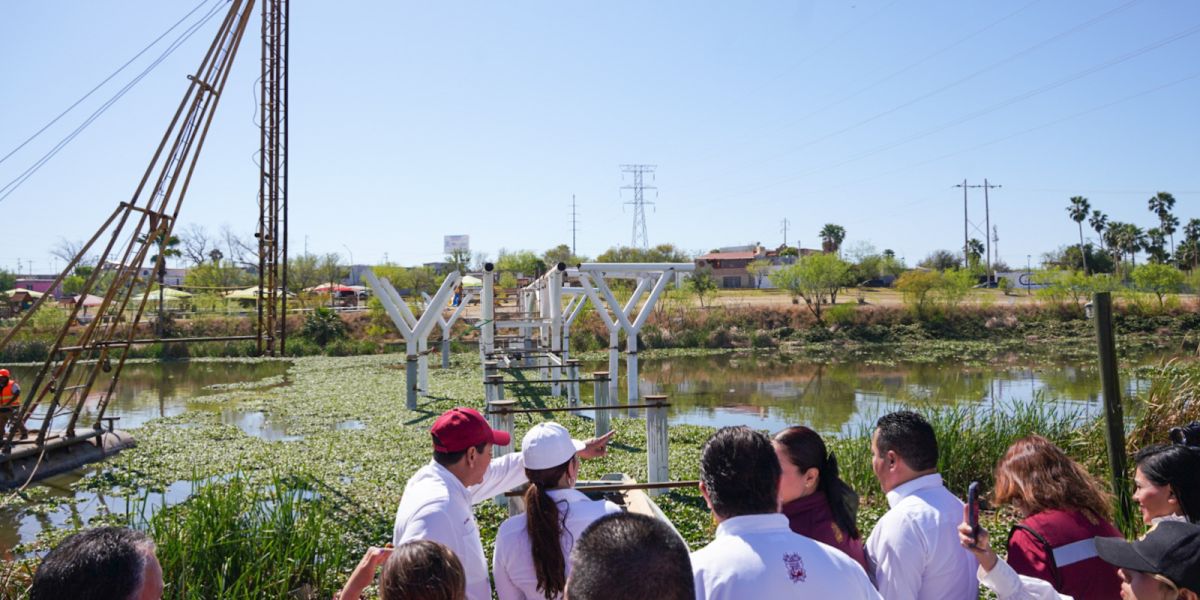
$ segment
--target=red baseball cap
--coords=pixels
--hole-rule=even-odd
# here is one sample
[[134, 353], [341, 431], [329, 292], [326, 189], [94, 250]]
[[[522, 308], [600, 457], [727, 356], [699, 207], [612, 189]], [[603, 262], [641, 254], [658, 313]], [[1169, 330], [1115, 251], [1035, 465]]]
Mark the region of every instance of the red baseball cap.
[[458, 452], [488, 442], [501, 446], [507, 445], [512, 441], [509, 433], [492, 429], [482, 415], [475, 408], [457, 407], [443, 413], [434, 423], [431, 429], [435, 452]]

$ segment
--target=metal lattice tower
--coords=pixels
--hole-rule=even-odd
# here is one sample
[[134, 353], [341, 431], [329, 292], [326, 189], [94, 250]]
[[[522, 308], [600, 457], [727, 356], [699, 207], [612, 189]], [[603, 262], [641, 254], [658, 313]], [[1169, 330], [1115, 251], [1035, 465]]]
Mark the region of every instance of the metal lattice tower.
[[286, 340], [287, 234], [287, 201], [288, 145], [287, 98], [288, 0], [265, 0], [262, 4], [261, 110], [259, 220], [256, 235], [259, 245], [259, 295], [256, 335], [259, 354], [273, 356], [284, 353]]
[[620, 190], [633, 190], [633, 200], [625, 203], [633, 205], [634, 209], [634, 216], [631, 246], [635, 248], [648, 249], [649, 246], [644, 209], [647, 204], [651, 205], [655, 203], [645, 201], [644, 190], [657, 190], [656, 186], [644, 184], [644, 175], [649, 174], [653, 180], [656, 165], [640, 164], [626, 164], [620, 166], [622, 173], [631, 173], [633, 181], [631, 185], [623, 185]]

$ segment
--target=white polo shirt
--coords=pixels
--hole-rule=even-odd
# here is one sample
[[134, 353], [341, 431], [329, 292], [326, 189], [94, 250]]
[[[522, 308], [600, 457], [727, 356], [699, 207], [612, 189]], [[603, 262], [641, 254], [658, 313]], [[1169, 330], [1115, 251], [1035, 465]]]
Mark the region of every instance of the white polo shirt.
[[[527, 515], [523, 513], [509, 518], [502, 523], [497, 532], [493, 556], [493, 573], [498, 600], [544, 600], [545, 595], [537, 590], [537, 575], [532, 560], [532, 549], [527, 528]], [[586, 527], [604, 515], [622, 511], [616, 504], [602, 500], [591, 500], [583, 493], [573, 489], [557, 489], [546, 492], [558, 506], [564, 527], [560, 537], [560, 544], [566, 565], [566, 574], [570, 573], [570, 553], [575, 543]]]
[[978, 564], [974, 556], [960, 545], [957, 528], [962, 521], [964, 503], [944, 487], [941, 476], [935, 473], [907, 481], [886, 494], [891, 509], [880, 518], [866, 543], [867, 554], [876, 571], [876, 583], [882, 596], [890, 600], [975, 600], [978, 596], [978, 584], [974, 575]]
[[714, 541], [700, 550], [691, 554], [697, 600], [742, 600], [752, 598], [835, 598], [847, 600], [880, 600], [879, 596], [860, 565], [836, 549], [791, 531], [787, 517], [781, 514], [762, 514], [733, 517], [724, 521], [718, 526]]
[[392, 544], [397, 545], [410, 540], [425, 539], [439, 542], [450, 548], [462, 563], [466, 580], [467, 596], [469, 600], [491, 600], [491, 590], [487, 566], [478, 526], [474, 517], [472, 506], [525, 483], [523, 454], [516, 452], [493, 459], [481, 483], [468, 488], [452, 473], [434, 461], [419, 469], [407, 483], [397, 511]]

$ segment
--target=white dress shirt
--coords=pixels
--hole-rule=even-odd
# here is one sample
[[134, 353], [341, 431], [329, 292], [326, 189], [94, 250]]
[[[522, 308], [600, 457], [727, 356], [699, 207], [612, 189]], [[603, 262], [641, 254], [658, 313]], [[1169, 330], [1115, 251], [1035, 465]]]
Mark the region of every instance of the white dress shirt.
[[876, 583], [882, 596], [890, 600], [974, 600], [979, 596], [975, 573], [978, 563], [974, 556], [960, 545], [957, 527], [962, 520], [964, 504], [944, 487], [941, 476], [937, 473], [919, 477], [898, 486], [886, 495], [891, 508], [877, 523], [866, 543], [867, 554], [876, 571]]
[[977, 573], [979, 581], [994, 592], [999, 600], [1073, 600], [1072, 596], [1060, 594], [1054, 589], [1053, 585], [1042, 579], [1020, 575], [1004, 560], [999, 559], [991, 572], [986, 572], [980, 566]]
[[491, 590], [487, 566], [478, 526], [474, 517], [472, 506], [518, 486], [526, 481], [522, 454], [518, 452], [492, 459], [482, 482], [468, 488], [452, 473], [434, 461], [419, 469], [407, 483], [397, 511], [392, 544], [397, 546], [409, 540], [424, 539], [440, 542], [450, 548], [462, 563], [466, 580], [467, 596], [468, 600], [491, 600]]
[[787, 516], [778, 513], [739, 516], [724, 520], [718, 527], [714, 541], [691, 555], [697, 600], [741, 600], [753, 598], [835, 598], [847, 600], [879, 600], [880, 596], [872, 586], [861, 566], [839, 550], [791, 531]]
[[[493, 556], [493, 575], [499, 600], [544, 600], [545, 595], [538, 591], [537, 575], [532, 559], [532, 548], [527, 528], [527, 514], [523, 513], [509, 518], [502, 523], [497, 532]], [[575, 543], [586, 527], [604, 515], [622, 511], [617, 505], [604, 500], [590, 500], [584, 493], [571, 489], [554, 489], [546, 492], [558, 506], [560, 522], [564, 525], [559, 539], [566, 566], [566, 575], [570, 573], [569, 555]]]

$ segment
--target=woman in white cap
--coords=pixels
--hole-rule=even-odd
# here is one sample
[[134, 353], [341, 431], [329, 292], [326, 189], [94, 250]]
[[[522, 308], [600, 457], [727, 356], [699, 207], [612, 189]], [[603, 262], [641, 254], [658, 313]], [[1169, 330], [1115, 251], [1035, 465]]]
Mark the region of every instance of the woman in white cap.
[[499, 600], [553, 600], [562, 597], [568, 572], [568, 557], [576, 541], [587, 526], [606, 514], [620, 511], [619, 506], [607, 501], [593, 500], [573, 489], [579, 473], [579, 463], [576, 453], [584, 448], [584, 443], [573, 439], [564, 427], [556, 423], [549, 422], [536, 425], [524, 435], [521, 449], [525, 463], [525, 472], [530, 482], [524, 497], [526, 512], [509, 518], [501, 524], [496, 536], [492, 570]]

